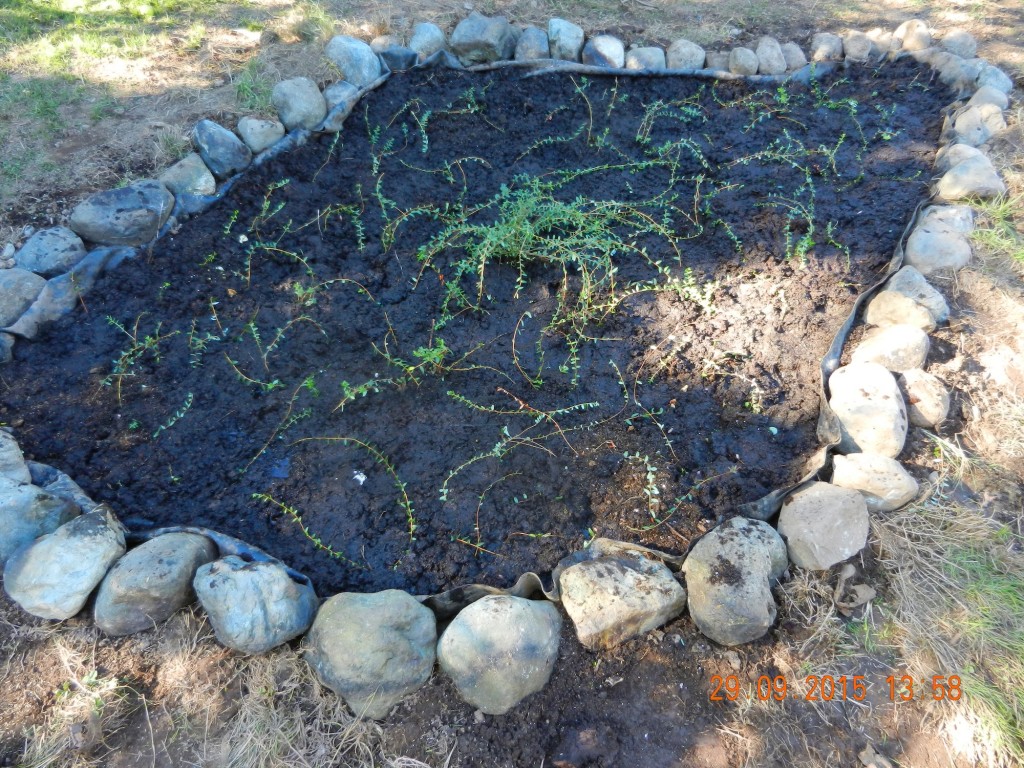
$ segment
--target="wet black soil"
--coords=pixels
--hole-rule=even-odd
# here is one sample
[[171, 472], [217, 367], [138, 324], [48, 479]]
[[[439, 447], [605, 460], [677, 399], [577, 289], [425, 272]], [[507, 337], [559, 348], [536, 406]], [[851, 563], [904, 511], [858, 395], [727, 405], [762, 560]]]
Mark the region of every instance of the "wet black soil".
[[131, 524], [201, 524], [247, 540], [312, 576], [320, 593], [398, 587], [420, 594], [471, 581], [507, 586], [523, 570], [548, 569], [595, 534], [677, 551], [738, 506], [798, 477], [815, 444], [818, 362], [857, 291], [877, 277], [926, 185], [945, 92], [925, 82], [909, 62], [876, 70], [856, 69], [812, 87], [768, 88], [680, 79], [524, 78], [518, 70], [479, 75], [434, 70], [397, 76], [363, 101], [337, 137], [325, 136], [248, 174], [225, 200], [101, 282], [80, 308], [35, 343], [19, 345], [4, 375], [0, 411], [31, 458], [62, 468]]

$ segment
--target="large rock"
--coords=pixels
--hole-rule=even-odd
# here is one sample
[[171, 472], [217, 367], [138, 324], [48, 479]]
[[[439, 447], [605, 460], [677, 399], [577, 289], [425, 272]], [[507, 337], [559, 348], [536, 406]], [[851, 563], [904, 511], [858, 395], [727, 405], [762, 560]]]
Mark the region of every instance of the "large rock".
[[10, 363], [13, 359], [13, 350], [15, 342], [15, 337], [8, 333], [0, 332], [0, 364]]
[[911, 19], [899, 25], [893, 34], [894, 47], [909, 52], [927, 50], [931, 45], [931, 34], [926, 22], [919, 19]]
[[977, 147], [985, 143], [993, 136], [1006, 128], [1006, 124], [1001, 108], [993, 104], [967, 107], [958, 113], [952, 123], [952, 128], [956, 141], [970, 146]]
[[74, 616], [82, 609], [91, 593], [104, 577], [108, 569], [125, 551], [124, 529], [109, 509], [102, 508], [73, 519], [50, 533], [19, 549], [7, 560], [4, 570], [4, 589], [11, 598], [30, 614], [47, 619], [63, 620]]
[[312, 129], [322, 122], [327, 112], [327, 106], [323, 96], [315, 82], [305, 77], [297, 77], [278, 82], [272, 90], [272, 103], [285, 127], [289, 130], [301, 129]]
[[928, 334], [918, 326], [905, 324], [898, 324], [870, 330], [854, 350], [851, 358], [854, 363], [864, 363], [871, 362], [881, 364], [891, 371], [899, 372], [922, 367], [927, 357], [930, 344]]
[[713, 71], [719, 71], [728, 72], [729, 68], [730, 52], [724, 51], [708, 51], [705, 60], [705, 69]]
[[950, 394], [945, 385], [935, 376], [922, 370], [914, 369], [903, 372], [899, 379], [899, 384], [907, 400], [908, 417], [911, 424], [928, 429], [933, 429], [947, 418], [950, 405]]
[[213, 175], [197, 153], [191, 152], [161, 173], [157, 179], [173, 194], [213, 195], [216, 191], [216, 181]]
[[592, 650], [612, 647], [663, 624], [679, 614], [686, 605], [686, 592], [663, 562], [652, 561], [634, 552], [622, 552], [611, 555], [605, 555], [570, 566], [562, 572], [559, 581], [563, 606], [574, 623], [580, 643]]
[[990, 86], [981, 86], [970, 98], [966, 105], [970, 107], [977, 106], [992, 105], [997, 107], [1001, 110], [1007, 109], [1009, 101], [1008, 96], [1003, 92]]
[[159, 181], [146, 179], [134, 182], [124, 187], [99, 192], [92, 195], [75, 207], [69, 218], [69, 227], [85, 240], [104, 245], [140, 245], [152, 241], [173, 210], [174, 197]]
[[325, 54], [339, 70], [343, 79], [360, 88], [368, 86], [381, 76], [381, 66], [377, 55], [366, 42], [348, 36], [341, 35], [331, 38], [325, 49]]
[[885, 367], [873, 362], [851, 364], [838, 369], [828, 378], [831, 397], [829, 403], [840, 423], [841, 439], [838, 450], [844, 453], [864, 452], [896, 457], [903, 448], [908, 426], [905, 405], [894, 377]]
[[199, 567], [214, 560], [217, 555], [217, 547], [207, 537], [188, 533], [169, 533], [152, 539], [127, 553], [110, 570], [100, 585], [95, 602], [94, 615], [96, 625], [106, 634], [116, 636], [131, 634], [152, 628], [195, 599], [192, 582]]
[[6, 327], [15, 322], [33, 303], [42, 291], [46, 284], [46, 280], [33, 272], [24, 269], [14, 268], [0, 270], [0, 327]]
[[84, 258], [86, 251], [84, 243], [74, 232], [65, 227], [55, 227], [41, 230], [32, 235], [14, 257], [15, 265], [22, 269], [32, 271], [47, 278], [67, 271]]
[[195, 127], [193, 133], [194, 142], [203, 161], [217, 178], [224, 179], [247, 168], [252, 160], [252, 152], [233, 132], [208, 119], [203, 119]]
[[685, 39], [680, 39], [673, 42], [666, 51], [667, 69], [698, 70], [703, 68], [706, 55], [705, 50], [697, 44]]
[[581, 56], [583, 64], [613, 68], [623, 68], [625, 63], [625, 46], [621, 40], [611, 35], [599, 35], [588, 39], [582, 51]]
[[866, 323], [876, 326], [885, 327], [903, 324], [913, 326], [927, 332], [933, 331], [937, 326], [935, 319], [928, 308], [899, 292], [891, 290], [883, 290], [874, 296], [868, 304], [864, 318]]
[[915, 268], [924, 276], [940, 272], [955, 271], [969, 264], [972, 252], [969, 240], [960, 232], [939, 221], [927, 221], [921, 220], [907, 239], [904, 252], [904, 263]]
[[793, 71], [798, 70], [805, 66], [808, 62], [806, 57], [800, 46], [793, 42], [787, 42], [781, 46], [781, 51], [784, 57], [788, 71]]
[[766, 634], [775, 621], [777, 608], [770, 589], [788, 567], [788, 558], [785, 544], [773, 528], [764, 522], [735, 517], [715, 528], [696, 543], [683, 565], [689, 596], [689, 613], [702, 633], [719, 644], [730, 646], [753, 641]]
[[750, 76], [757, 73], [759, 64], [758, 58], [756, 53], [748, 48], [742, 47], [736, 47], [730, 52], [729, 67], [729, 71], [735, 74]]
[[982, 68], [975, 82], [978, 87], [990, 87], [1005, 94], [1009, 94], [1013, 89], [1013, 82], [1011, 78], [999, 68], [990, 64]]
[[265, 119], [247, 116], [241, 119], [238, 124], [238, 132], [244, 142], [253, 154], [257, 154], [269, 148], [285, 135], [285, 126], [277, 120]]
[[522, 32], [518, 39], [514, 52], [514, 59], [518, 61], [530, 61], [551, 58], [550, 42], [547, 34], [544, 30], [534, 26], [528, 26]]
[[452, 51], [465, 66], [511, 59], [516, 51], [517, 36], [515, 31], [504, 16], [486, 17], [477, 12], [473, 12], [456, 26], [450, 40], [450, 46]]
[[440, 667], [452, 680], [464, 700], [485, 714], [503, 715], [526, 697], [542, 689], [549, 679], [558, 655], [559, 636], [562, 620], [557, 608], [551, 603], [508, 596], [491, 595], [482, 598], [462, 610], [443, 633], [437, 647], [437, 656]]
[[825, 570], [859, 552], [866, 544], [869, 525], [869, 516], [864, 498], [858, 491], [821, 482], [814, 482], [789, 496], [782, 506], [778, 523], [778, 532], [786, 541], [791, 561], [799, 567], [812, 570]]
[[28, 484], [16, 484], [4, 478], [0, 483], [0, 564], [5, 563], [15, 551], [46, 534], [50, 534], [79, 514], [78, 505], [53, 495], [34, 485]]
[[200, 566], [193, 581], [193, 588], [214, 629], [217, 638], [223, 645], [246, 654], [263, 653], [300, 635], [310, 626], [317, 609], [318, 599], [308, 579], [300, 581], [293, 577], [281, 563], [270, 561], [248, 562], [235, 554]]
[[873, 454], [858, 453], [845, 456], [837, 454], [833, 459], [833, 472], [832, 483], [837, 486], [861, 492], [869, 511], [882, 512], [894, 510], [913, 500], [917, 495], [919, 487], [917, 482], [903, 467], [898, 461], [892, 458]]
[[31, 474], [18, 443], [12, 435], [3, 429], [0, 429], [0, 481], [9, 484], [27, 484], [33, 482]]
[[549, 20], [547, 34], [549, 40], [550, 54], [552, 58], [570, 61], [579, 61], [584, 42], [584, 30], [579, 26], [560, 18], [553, 18]]
[[344, 122], [351, 113], [358, 102], [360, 93], [359, 89], [345, 81], [338, 81], [325, 89], [323, 94], [329, 110], [329, 114], [324, 124], [323, 129], [330, 132], [336, 132], [342, 130]]
[[985, 156], [983, 152], [975, 147], [971, 147], [965, 144], [947, 144], [937, 152], [934, 163], [935, 169], [938, 173], [943, 174], [950, 169], [968, 159], [979, 157], [984, 158]]
[[85, 512], [92, 511], [98, 506], [83, 490], [80, 486], [65, 473], [51, 466], [35, 462], [26, 462], [31, 476], [31, 482], [50, 494], [65, 500], [75, 505]]
[[415, 25], [408, 43], [408, 47], [417, 53], [419, 60], [423, 61], [439, 51], [447, 49], [447, 40], [445, 34], [441, 28], [432, 23], [424, 22]]
[[811, 60], [816, 62], [825, 61], [835, 61], [843, 59], [843, 39], [833, 33], [816, 33], [811, 39], [810, 52], [810, 56]]
[[975, 57], [977, 50], [977, 43], [975, 38], [965, 30], [958, 28], [947, 31], [940, 41], [941, 47], [948, 52], [966, 59]]
[[385, 717], [396, 703], [420, 687], [428, 680], [435, 660], [436, 620], [432, 612], [406, 593], [395, 589], [371, 594], [344, 593], [333, 596], [322, 605], [304, 642], [305, 657], [321, 682], [343, 698], [357, 716], [378, 719]]
[[625, 68], [632, 70], [662, 70], [666, 68], [666, 59], [665, 52], [662, 48], [656, 47], [639, 47], [631, 50], [627, 52], [625, 60]]
[[758, 60], [758, 66], [757, 73], [765, 75], [778, 75], [784, 73], [787, 68], [786, 60], [779, 43], [774, 37], [764, 36], [759, 41], [755, 52]]
[[925, 209], [919, 223], [936, 228], [940, 228], [963, 234], [969, 234], [975, 230], [973, 209], [968, 205], [932, 205]]
[[1007, 188], [995, 170], [990, 160], [983, 154], [962, 161], [952, 167], [941, 177], [936, 186], [936, 194], [943, 200], [950, 201], [967, 200], [971, 198], [990, 199], [1006, 194]]
[[864, 32], [858, 31], [851, 31], [843, 36], [843, 49], [846, 60], [856, 63], [865, 63], [870, 59], [873, 47], [872, 41]]

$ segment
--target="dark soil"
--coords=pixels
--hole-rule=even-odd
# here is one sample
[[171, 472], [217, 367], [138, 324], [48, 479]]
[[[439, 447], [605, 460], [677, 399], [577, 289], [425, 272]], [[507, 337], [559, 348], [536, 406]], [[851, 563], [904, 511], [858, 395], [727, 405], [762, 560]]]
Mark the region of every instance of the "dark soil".
[[[19, 345], [0, 404], [28, 456], [61, 468], [131, 523], [207, 525], [247, 540], [311, 575], [321, 593], [399, 587], [420, 594], [475, 580], [505, 586], [524, 570], [546, 570], [595, 533], [680, 552], [717, 519], [800, 475], [815, 444], [818, 361], [859, 288], [876, 278], [925, 187], [941, 106], [949, 99], [904, 63], [827, 79], [818, 87], [757, 91], [745, 85], [684, 80], [547, 77], [524, 80], [518, 71], [477, 76], [435, 70], [396, 77], [360, 104], [339, 137], [325, 136], [248, 174], [226, 200], [103, 281], [72, 315], [36, 343]], [[566, 252], [589, 258], [582, 268], [557, 262]], [[489, 247], [482, 284], [472, 259]], [[301, 516], [307, 536], [284, 506]]]

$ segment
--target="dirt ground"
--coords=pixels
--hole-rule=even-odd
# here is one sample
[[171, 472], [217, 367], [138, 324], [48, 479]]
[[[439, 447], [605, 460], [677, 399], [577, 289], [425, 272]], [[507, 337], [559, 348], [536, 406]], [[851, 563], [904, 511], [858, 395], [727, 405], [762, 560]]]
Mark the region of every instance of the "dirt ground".
[[[223, 231], [232, 212], [222, 205], [187, 225], [155, 254], [88, 297], [84, 313], [58, 326], [43, 343], [19, 347], [16, 364], [3, 371], [3, 415], [33, 458], [64, 468], [98, 499], [132, 511], [137, 523], [203, 522], [247, 538], [313, 576], [321, 592], [399, 586], [422, 592], [467, 579], [499, 583], [532, 564], [547, 568], [590, 535], [588, 528], [677, 552], [727, 510], [797, 476], [814, 434], [816, 361], [845, 304], [887, 261], [893, 237], [923, 194], [922, 184], [896, 181], [927, 173], [937, 122], [908, 123], [918, 91], [898, 93], [902, 132], [869, 164], [881, 187], [836, 191], [822, 179], [815, 221], [848, 224], [851, 201], [875, 230], [821, 248], [805, 270], [786, 260], [779, 206], [744, 218], [740, 196], [721, 195], [722, 217], [750, 247], [741, 261], [721, 228], [692, 242], [708, 252], [691, 263], [698, 287], [717, 280], [712, 313], [691, 300], [659, 294], [629, 306], [610, 340], [640, 321], [646, 329], [620, 342], [604, 341], [591, 356], [616, 360], [623, 375], [587, 376], [594, 389], [577, 397], [605, 408], [557, 422], [573, 439], [547, 433], [540, 452], [551, 476], [536, 488], [511, 476], [488, 497], [484, 531], [478, 521], [491, 481], [536, 465], [533, 453], [497, 473], [467, 470], [446, 501], [434, 492], [465, 456], [439, 451], [415, 423], [469, 424], [486, 452], [505, 421], [446, 402], [448, 389], [497, 408], [534, 396], [521, 377], [516, 388], [478, 373], [449, 372], [443, 382], [390, 389], [384, 408], [406, 427], [401, 441], [377, 432], [382, 416], [361, 401], [337, 415], [288, 420], [337, 394], [355, 363], [350, 341], [360, 332], [374, 338], [405, 362], [435, 343], [432, 311], [402, 298], [396, 288], [411, 268], [386, 251], [348, 254], [342, 262], [299, 233], [288, 247], [307, 256], [308, 273], [293, 259], [260, 261], [250, 282], [277, 286], [277, 304], [241, 285], [245, 248]], [[123, 640], [104, 639], [82, 617], [56, 626], [30, 618], [0, 597], [3, 692], [0, 696], [0, 764], [9, 765], [510, 765], [857, 765], [868, 746], [903, 766], [999, 763], [957, 705], [927, 699], [893, 703], [888, 675], [961, 672], [913, 645], [896, 629], [900, 609], [883, 525], [858, 564], [859, 577], [882, 593], [867, 611], [844, 617], [833, 606], [834, 579], [795, 574], [780, 590], [781, 621], [765, 640], [729, 652], [702, 638], [685, 617], [607, 654], [587, 653], [567, 629], [550, 685], [506, 718], [477, 717], [440, 674], [381, 725], [355, 723], [288, 648], [262, 659], [242, 659], [216, 646], [203, 619], [186, 613], [157, 630]], [[232, 124], [242, 113], [239, 84], [247, 67], [269, 81], [299, 72], [330, 79], [314, 42], [323, 21], [309, 9], [259, 7], [269, 20], [260, 31], [209, 22], [198, 50], [162, 42], [177, 58], [154, 55], [114, 69], [100, 119], [88, 100], [60, 108], [63, 126], [45, 152], [62, 173], [45, 175], [45, 162], [4, 180], [2, 235], [57, 222], [86, 193], [166, 166], [191, 123], [204, 116]], [[915, 474], [1009, 531], [1007, 553], [1020, 552], [1020, 329], [1024, 324], [1018, 271], [995, 254], [941, 287], [955, 308], [952, 325], [935, 336], [932, 370], [956, 387], [954, 414], [935, 440], [916, 432], [902, 457]], [[632, 40], [665, 43], [684, 33], [705, 44], [747, 42], [764, 32], [805, 43], [824, 5], [531, 4], [482, 4], [525, 24], [560, 14]], [[319, 209], [296, 210], [311, 187], [325, 187], [333, 203], [356, 183], [369, 190], [375, 178], [350, 158], [373, 156], [372, 125], [385, 124], [410, 93], [379, 94], [340, 149], [323, 139], [246, 179], [234, 204], [241, 226], [256, 218], [270, 183], [286, 177], [302, 181], [279, 190], [295, 221], [320, 221]], [[1008, 3], [827, 7], [837, 20], [823, 28], [893, 26], [912, 15], [966, 27], [980, 37], [983, 54], [1019, 76], [1023, 10]], [[308, 317], [339, 338], [329, 344], [311, 323], [300, 323], [269, 375], [255, 333], [194, 367], [185, 338], [215, 296], [223, 324], [241, 329], [255, 317], [265, 337], [297, 317]], [[121, 404], [101, 383], [127, 342], [108, 314], [130, 329], [144, 311], [167, 324], [167, 364], [144, 364], [145, 381], [125, 378]], [[431, 17], [448, 26], [467, 11], [461, 3], [346, 5], [327, 9], [343, 30], [367, 37]], [[407, 481], [419, 528], [413, 545], [391, 474], [357, 445], [264, 443], [283, 423], [299, 437], [363, 434], [398, 466], [425, 467]], [[784, 677], [798, 694], [784, 701], [710, 701], [714, 674], [754, 686], [760, 676]], [[496, 301], [482, 335], [460, 319], [443, 338], [458, 355], [488, 341], [530, 305], [498, 311]], [[362, 299], [350, 284], [305, 297], [294, 291], [335, 277], [341, 265], [381, 301], [389, 321], [367, 311], [343, 323], [345, 308]], [[806, 701], [810, 680], [864, 674], [869, 701]], [[186, 397], [229, 414], [214, 432], [182, 415], [155, 440], [145, 440], [183, 405]], [[338, 558], [317, 550], [273, 503], [250, 500], [255, 491], [300, 509], [309, 528], [337, 547]], [[646, 411], [625, 423], [616, 398], [654, 364], [661, 377], [639, 390]], [[528, 156], [545, 168], [600, 162], [601, 156], [545, 146]], [[649, 462], [666, 497], [686, 498], [665, 524], [644, 492]], [[999, 142], [998, 156], [1012, 183], [1021, 170], [1020, 133], [1014, 129]], [[529, 108], [539, 121], [576, 96], [565, 82]], [[737, 107], [716, 125], [714, 137], [744, 135], [750, 114]], [[827, 110], [804, 123], [807, 147], [831, 141]], [[401, 210], [439, 193], [425, 184], [391, 190]], [[267, 392], [240, 384], [232, 365], [284, 383]], [[329, 514], [339, 499], [378, 512], [345, 522]], [[338, 477], [368, 476], [317, 494], [324, 460]], [[380, 160], [385, 172], [421, 157], [415, 144]], [[395, 251], [424, 243], [434, 229], [401, 229]], [[37, 398], [48, 388], [69, 418], [55, 423]], [[419, 295], [436, 308], [451, 263]], [[468, 155], [438, 132], [429, 139], [439, 157]], [[215, 446], [216, 460], [182, 461], [187, 445]], [[735, 181], [757, 190], [766, 170], [742, 166]], [[477, 203], [494, 197], [497, 179], [475, 176]], [[764, 146], [779, 124], [758, 123], [749, 147]], [[440, 76], [434, 86], [447, 103], [465, 88]], [[497, 297], [515, 292], [514, 270], [488, 287]], [[565, 381], [541, 406], [547, 412], [567, 403]], [[332, 226], [350, 240], [356, 235], [353, 219], [338, 214]], [[565, 338], [547, 338], [547, 355], [566, 360]], [[524, 151], [510, 143], [491, 164], [499, 168]], [[672, 443], [683, 459], [668, 461], [665, 432], [685, 435]], [[327, 161], [349, 170], [313, 183]], [[569, 466], [588, 494], [566, 486], [563, 467]], [[872, 137], [882, 126], [884, 107], [869, 114]], [[8, 136], [31, 144], [8, 115]], [[959, 445], [969, 446], [972, 462], [957, 464]], [[197, 270], [202, 255], [216, 251], [218, 259]], [[600, 195], [586, 184], [563, 191]], [[525, 119], [522, 141], [539, 131]], [[232, 414], [247, 399], [250, 418]]]

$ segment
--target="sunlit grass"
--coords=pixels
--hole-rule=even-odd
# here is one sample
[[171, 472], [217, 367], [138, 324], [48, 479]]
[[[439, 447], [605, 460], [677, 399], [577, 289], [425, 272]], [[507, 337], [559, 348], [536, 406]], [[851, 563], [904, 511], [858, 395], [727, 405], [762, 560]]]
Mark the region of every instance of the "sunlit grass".
[[980, 202], [976, 205], [978, 219], [977, 228], [972, 234], [972, 239], [993, 255], [1005, 257], [1024, 265], [1024, 237], [1019, 229], [1024, 225], [1024, 192], [1012, 195], [1003, 196], [994, 200]]

